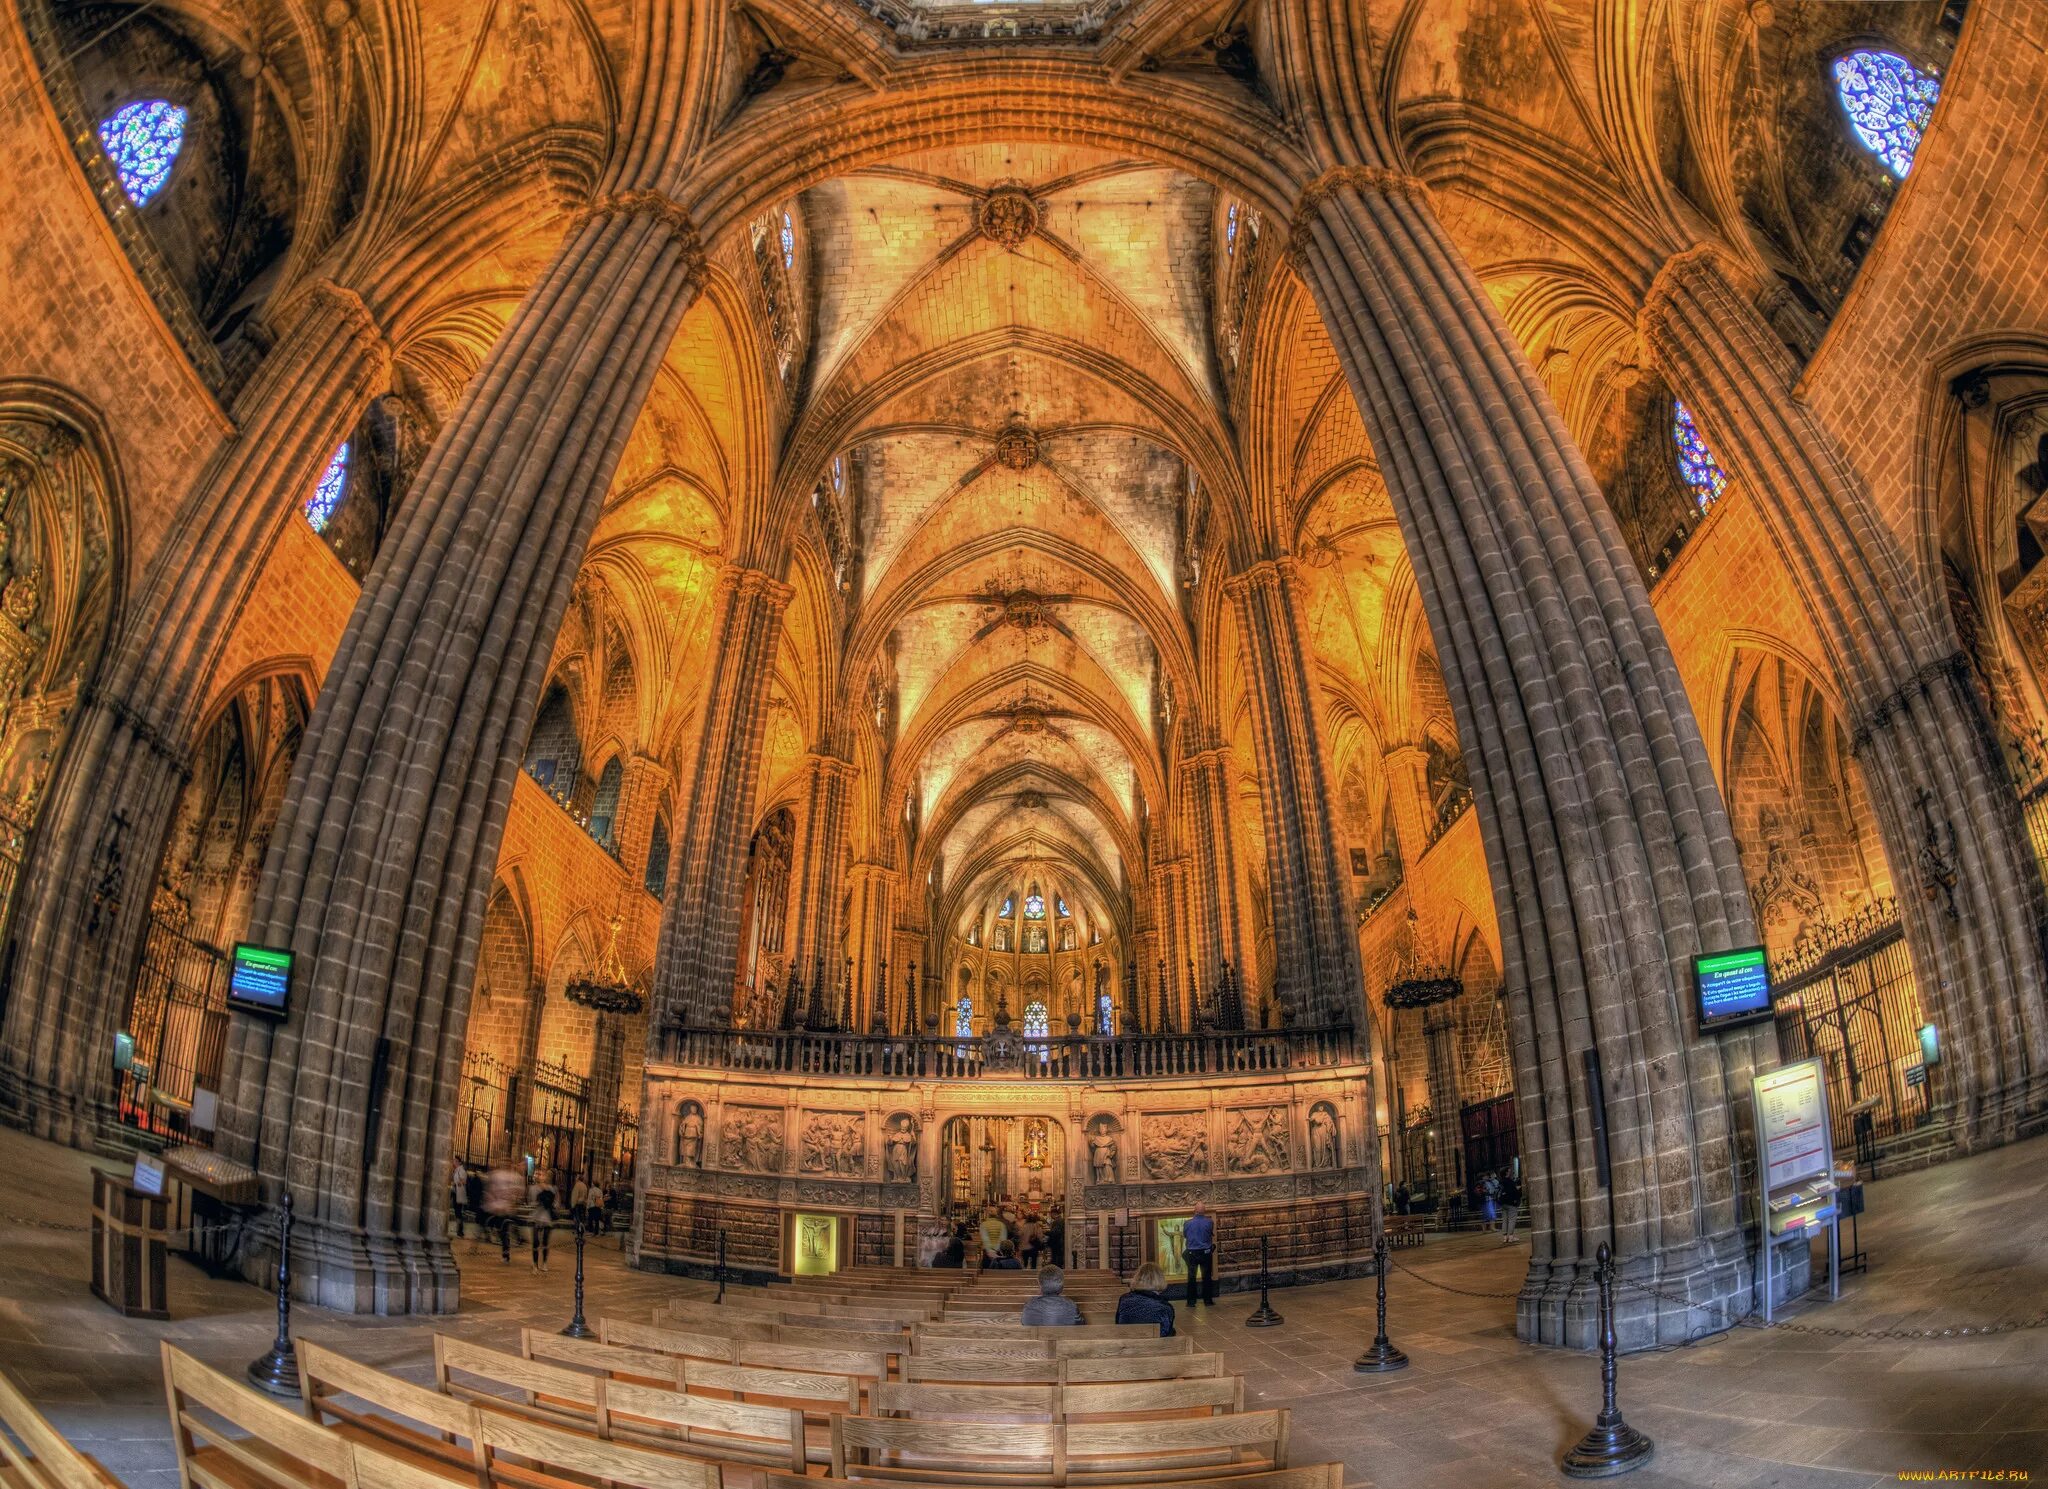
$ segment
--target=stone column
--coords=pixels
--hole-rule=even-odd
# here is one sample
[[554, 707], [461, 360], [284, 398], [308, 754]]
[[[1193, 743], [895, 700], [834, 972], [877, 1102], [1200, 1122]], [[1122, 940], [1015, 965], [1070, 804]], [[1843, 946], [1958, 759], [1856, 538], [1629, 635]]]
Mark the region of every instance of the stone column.
[[673, 850], [670, 883], [655, 966], [653, 1028], [679, 1017], [699, 1026], [720, 1026], [729, 1020], [738, 953], [739, 922], [769, 693], [784, 613], [794, 591], [761, 571], [729, 566], [720, 571], [705, 676], [716, 684], [706, 686], [693, 758], [697, 764]]
[[1422, 1019], [1437, 1168], [1437, 1196], [1440, 1210], [1464, 1187], [1459, 1062], [1456, 1035], [1458, 1021], [1454, 1003], [1446, 1001], [1422, 1010]]
[[1247, 972], [1250, 950], [1241, 861], [1230, 817], [1233, 799], [1230, 751], [1220, 746], [1212, 746], [1188, 757], [1183, 763], [1182, 788], [1191, 826], [1194, 880], [1199, 896], [1199, 938], [1206, 960], [1199, 963], [1207, 974], [1226, 959], [1242, 975]]
[[856, 961], [856, 1018], [861, 1031], [871, 1027], [878, 1002], [893, 1033], [921, 1029], [921, 987], [913, 992], [907, 982], [913, 960], [920, 962], [916, 972], [921, 983], [925, 970], [919, 957], [897, 962], [891, 954], [892, 931], [895, 923], [898, 871], [874, 861], [860, 861], [849, 869], [849, 887], [853, 903], [852, 916], [848, 931], [849, 949]]
[[1275, 992], [1298, 1020], [1316, 1025], [1360, 1017], [1363, 991], [1355, 937], [1346, 919], [1345, 865], [1340, 861], [1309, 657], [1300, 575], [1292, 560], [1264, 561], [1225, 582], [1225, 594], [1235, 603], [1259, 761], [1276, 958]]
[[[1690, 960], [1697, 952], [1755, 942], [1755, 926], [1722, 799], [1663, 633], [1603, 496], [1538, 377], [1439, 221], [1423, 183], [1375, 165], [1327, 170], [1301, 194], [1290, 248], [1322, 314], [1370, 435], [1414, 564], [1473, 777], [1511, 994], [1519, 1119], [1535, 1238], [1517, 1323], [1523, 1338], [1584, 1346], [1592, 1341], [1591, 1272], [1595, 1243], [1612, 1238], [1627, 1276], [1672, 1293], [1747, 1309], [1751, 1267], [1736, 1201], [1734, 1134], [1748, 1125], [1742, 1099], [1752, 1070], [1776, 1057], [1768, 1027], [1702, 1039], [1691, 1023]], [[1719, 1311], [1623, 1296], [1622, 1329], [1629, 1343], [1682, 1338]], [[1280, 17], [1286, 46], [1313, 60], [1329, 42], [1293, 0]], [[1598, 1184], [1591, 1115], [1596, 1099], [1604, 1104], [1613, 1187]], [[1322, 121], [1317, 148], [1337, 157], [1369, 147]], [[1584, 1051], [1599, 1050], [1602, 1090], [1588, 1089]]]
[[1640, 319], [1643, 338], [1713, 450], [1752, 500], [1804, 601], [1845, 698], [1852, 747], [1865, 776], [1900, 898], [1920, 991], [1947, 1045], [1944, 1063], [1929, 1074], [1959, 1109], [1969, 1141], [2005, 1141], [2042, 1098], [2028, 1093], [2029, 1077], [2048, 1067], [2048, 990], [2041, 943], [2042, 888], [2009, 779], [1942, 599], [1875, 512], [1861, 479], [1796, 390], [1797, 370], [1784, 346], [1734, 282], [1718, 250], [1704, 245], [1668, 260], [1650, 289]]
[[272, 838], [251, 922], [250, 939], [295, 951], [294, 1014], [284, 1024], [238, 1021], [229, 1044], [220, 1148], [294, 1194], [304, 1248], [295, 1271], [308, 1298], [348, 1311], [446, 1311], [457, 1302], [456, 1274], [442, 1225], [449, 1132], [482, 922], [508, 809], [556, 629], [619, 456], [668, 345], [702, 278], [703, 258], [692, 224], [666, 197], [634, 191], [601, 199], [571, 230], [435, 442], [345, 633], [310, 722]]
[[[355, 293], [324, 282], [312, 288], [232, 410], [237, 428], [185, 498], [78, 712], [27, 851], [13, 922], [14, 957], [0, 1055], [0, 1101], [11, 1121], [59, 1142], [90, 1144], [110, 1103], [110, 1053], [147, 930], [149, 898], [211, 680], [236, 618], [264, 570], [262, 561], [389, 374], [389, 350], [370, 314]], [[123, 890], [110, 917], [97, 890], [111, 876]]]
[[792, 874], [792, 966], [800, 969], [808, 986], [822, 973], [830, 989], [826, 1004], [836, 1019], [841, 1006], [842, 984], [848, 972], [844, 925], [846, 851], [850, 787], [857, 771], [849, 761], [829, 753], [814, 753], [807, 759]]
[[636, 751], [624, 758], [619, 801], [614, 820], [614, 837], [620, 861], [634, 889], [645, 889], [653, 828], [670, 775], [666, 765]]
[[1406, 870], [1412, 870], [1428, 847], [1435, 822], [1427, 784], [1427, 751], [1419, 744], [1396, 744], [1383, 754], [1383, 764], [1398, 846]]

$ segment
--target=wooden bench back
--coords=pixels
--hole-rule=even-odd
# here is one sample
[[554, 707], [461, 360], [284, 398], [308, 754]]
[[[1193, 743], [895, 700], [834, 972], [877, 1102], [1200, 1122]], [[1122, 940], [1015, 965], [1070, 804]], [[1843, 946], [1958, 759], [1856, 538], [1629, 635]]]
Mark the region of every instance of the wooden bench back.
[[32, 1405], [7, 1376], [0, 1374], [0, 1441], [0, 1483], [20, 1485], [22, 1489], [109, 1489], [118, 1482], [67, 1442]]
[[781, 1315], [708, 1304], [686, 1303], [671, 1303], [655, 1310], [652, 1321], [655, 1325], [733, 1339], [771, 1339], [785, 1321]]
[[480, 1418], [492, 1485], [526, 1489], [566, 1489], [583, 1481], [564, 1477], [571, 1473], [597, 1479], [619, 1489], [722, 1489], [722, 1471], [715, 1462], [638, 1445], [605, 1440], [537, 1419], [500, 1412], [482, 1412]]
[[994, 1421], [928, 1421], [897, 1418], [842, 1416], [833, 1420], [831, 1475], [846, 1478], [850, 1465], [858, 1478], [921, 1478], [938, 1468], [978, 1475], [1013, 1475], [1058, 1484], [1066, 1482], [1062, 1427], [1054, 1423], [1010, 1423]]
[[1059, 1416], [1059, 1387], [1049, 1384], [922, 1382], [885, 1382], [875, 1388], [871, 1398], [871, 1410], [878, 1415], [927, 1419], [950, 1418], [987, 1421], [1051, 1421]]
[[1040, 1337], [1131, 1338], [1159, 1337], [1156, 1324], [1094, 1323], [1066, 1326], [1023, 1325], [1013, 1317], [1003, 1322], [975, 1322], [941, 1321], [919, 1324], [913, 1328], [913, 1339], [979, 1337], [1022, 1338]]
[[[1332, 1462], [1321, 1464], [1230, 1475], [1210, 1481], [1216, 1489], [1342, 1489], [1344, 1481], [1344, 1464]], [[872, 1480], [808, 1477], [770, 1473], [764, 1476], [763, 1489], [860, 1489], [864, 1485], [871, 1485]], [[986, 1481], [949, 1481], [919, 1478], [922, 1489], [986, 1489]]]
[[869, 1332], [815, 1328], [787, 1325], [778, 1331], [774, 1342], [806, 1344], [815, 1347], [875, 1354], [903, 1355], [911, 1349], [910, 1337], [901, 1331]]
[[1193, 1337], [1188, 1335], [1177, 1335], [1163, 1338], [1154, 1335], [1111, 1339], [1054, 1337], [1051, 1342], [1058, 1357], [1118, 1358], [1171, 1356], [1193, 1352]]
[[[481, 1472], [483, 1461], [476, 1434], [477, 1406], [361, 1363], [310, 1341], [298, 1340], [295, 1349], [300, 1364], [303, 1410], [314, 1422], [334, 1425], [353, 1442], [376, 1441], [388, 1444], [394, 1454], [418, 1453], [472, 1472]], [[338, 1399], [351, 1397], [373, 1410], [362, 1410]]]
[[607, 1417], [611, 1439], [638, 1441], [661, 1447], [694, 1448], [717, 1457], [783, 1466], [799, 1472], [805, 1466], [803, 1410], [722, 1399], [615, 1381], [607, 1389]]
[[1064, 1417], [1119, 1415], [1162, 1415], [1243, 1411], [1244, 1391], [1241, 1376], [1213, 1376], [1204, 1378], [1069, 1384], [1059, 1388], [1058, 1409]]
[[1156, 1355], [1104, 1356], [1064, 1356], [1058, 1362], [1060, 1383], [1067, 1384], [1202, 1378], [1223, 1375], [1223, 1356], [1219, 1353], [1187, 1353]]
[[763, 1398], [779, 1402], [801, 1402], [824, 1411], [860, 1411], [860, 1380], [855, 1376], [689, 1360], [682, 1362], [682, 1388], [692, 1393], [725, 1392], [736, 1399]]
[[861, 1352], [807, 1347], [802, 1345], [770, 1342], [737, 1341], [734, 1363], [856, 1377], [864, 1382], [875, 1382], [887, 1377], [887, 1357], [879, 1352]]
[[435, 1384], [442, 1393], [500, 1412], [513, 1412], [568, 1423], [606, 1437], [606, 1395], [609, 1378], [441, 1335], [434, 1336]]
[[1067, 1421], [1063, 1424], [1065, 1453], [1071, 1482], [1076, 1475], [1089, 1480], [1111, 1479], [1132, 1482], [1155, 1480], [1176, 1483], [1191, 1469], [1224, 1466], [1286, 1467], [1289, 1412], [1279, 1409], [1231, 1414], [1136, 1421]]
[[539, 1330], [529, 1327], [521, 1332], [521, 1353], [523, 1358], [681, 1390], [683, 1358], [663, 1352], [588, 1339], [567, 1338], [552, 1330]]
[[161, 1346], [165, 1387], [181, 1482], [188, 1485], [233, 1484], [238, 1489], [348, 1489], [353, 1471], [350, 1446], [340, 1435], [204, 1365], [166, 1341]]
[[729, 1337], [607, 1317], [600, 1320], [599, 1333], [603, 1343], [690, 1358], [731, 1362], [735, 1355], [735, 1341]]
[[969, 1336], [923, 1336], [914, 1341], [913, 1354], [919, 1357], [944, 1358], [1019, 1359], [1054, 1359], [1054, 1343], [1048, 1338], [1026, 1336], [994, 1337], [978, 1334]]
[[1215, 1416], [1127, 1421], [1066, 1421], [1031, 1423], [868, 1417], [834, 1418], [831, 1467], [833, 1476], [865, 1478], [929, 1481], [950, 1472], [989, 1483], [1086, 1484], [1180, 1483], [1223, 1475], [1285, 1468], [1289, 1417], [1285, 1409]]
[[911, 1382], [948, 1382], [998, 1384], [1058, 1384], [1061, 1377], [1061, 1362], [1048, 1356], [1040, 1357], [941, 1356], [919, 1354], [905, 1357], [902, 1363], [902, 1378]]

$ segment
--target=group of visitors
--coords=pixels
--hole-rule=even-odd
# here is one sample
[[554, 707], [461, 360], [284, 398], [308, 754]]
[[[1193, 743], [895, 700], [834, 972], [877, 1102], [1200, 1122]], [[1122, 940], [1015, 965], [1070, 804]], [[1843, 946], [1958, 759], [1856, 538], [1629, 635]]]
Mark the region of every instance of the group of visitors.
[[1521, 1206], [1521, 1190], [1511, 1167], [1486, 1174], [1479, 1182], [1483, 1213], [1490, 1229], [1496, 1226], [1502, 1234], [1501, 1245], [1515, 1245], [1515, 1232]]
[[474, 1220], [484, 1241], [496, 1236], [503, 1262], [510, 1264], [514, 1229], [522, 1220], [527, 1225], [533, 1271], [547, 1272], [552, 1231], [559, 1223], [580, 1224], [586, 1234], [603, 1234], [608, 1228], [608, 1211], [618, 1202], [620, 1183], [609, 1190], [579, 1175], [570, 1187], [568, 1208], [560, 1210], [558, 1188], [536, 1172], [530, 1176], [510, 1164], [501, 1163], [484, 1170], [471, 1167], [459, 1158], [454, 1161], [449, 1190], [459, 1238], [467, 1236], [466, 1224]]
[[[1035, 1208], [1021, 1211], [1006, 1197], [1004, 1203], [984, 1214], [978, 1224], [983, 1269], [1038, 1269], [1048, 1259], [1057, 1266], [1066, 1258], [1066, 1225], [1062, 1204], [1056, 1201], [1045, 1216]], [[956, 1238], [961, 1244], [961, 1259], [949, 1261], [942, 1258], [952, 1250], [950, 1245], [930, 1266], [962, 1266], [970, 1227], [964, 1219], [956, 1226]]]
[[[1166, 1279], [1159, 1265], [1147, 1262], [1137, 1270], [1130, 1289], [1119, 1298], [1114, 1320], [1118, 1324], [1156, 1324], [1161, 1338], [1175, 1335], [1175, 1311], [1166, 1294]], [[1040, 1271], [1040, 1295], [1024, 1304], [1019, 1321], [1026, 1326], [1078, 1326], [1088, 1321], [1079, 1306], [1064, 1295], [1064, 1272], [1058, 1265], [1048, 1265]]]

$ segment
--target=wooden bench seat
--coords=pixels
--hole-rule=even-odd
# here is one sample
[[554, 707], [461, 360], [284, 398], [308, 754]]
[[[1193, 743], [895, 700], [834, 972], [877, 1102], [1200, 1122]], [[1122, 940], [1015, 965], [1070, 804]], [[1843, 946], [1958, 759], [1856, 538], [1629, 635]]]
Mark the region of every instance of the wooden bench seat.
[[917, 1482], [949, 1477], [977, 1484], [1056, 1485], [1196, 1482], [1261, 1469], [1286, 1467], [1288, 1412], [1276, 1410], [1137, 1421], [1064, 1420], [1042, 1423], [855, 1417], [834, 1419], [832, 1476]]
[[161, 1347], [165, 1388], [181, 1483], [199, 1489], [354, 1489], [354, 1470], [350, 1445], [342, 1436], [206, 1366], [166, 1341]]
[[912, 1339], [964, 1337], [1024, 1337], [1159, 1338], [1157, 1325], [1144, 1323], [1122, 1324], [1110, 1322], [1063, 1326], [1022, 1324], [1014, 1319], [1004, 1322], [984, 1322], [938, 1321], [914, 1326]]
[[421, 1466], [466, 1472], [472, 1482], [484, 1467], [483, 1451], [477, 1437], [478, 1407], [351, 1359], [310, 1341], [300, 1340], [294, 1343], [301, 1374], [301, 1396], [305, 1415], [314, 1422], [331, 1426], [351, 1442], [368, 1443]]
[[1083, 1417], [1126, 1418], [1204, 1415], [1243, 1410], [1243, 1381], [1238, 1376], [1214, 1376], [1180, 1380], [1095, 1383], [1071, 1385], [970, 1382], [889, 1382], [877, 1387], [871, 1399], [873, 1415], [926, 1419], [949, 1418], [972, 1420], [1051, 1421]]
[[1162, 1338], [1155, 1333], [1106, 1338], [1093, 1337], [1067, 1329], [1053, 1329], [1042, 1335], [975, 1336], [927, 1336], [914, 1341], [913, 1354], [924, 1356], [949, 1357], [1042, 1357], [1079, 1356], [1104, 1357], [1169, 1355], [1192, 1352], [1192, 1336], [1179, 1335]]
[[[1202, 1481], [1216, 1489], [1343, 1489], [1344, 1465], [1336, 1462], [1279, 1469], [1255, 1470], [1240, 1474], [1220, 1474]], [[763, 1489], [858, 1489], [875, 1481], [863, 1478], [807, 1477], [770, 1473], [764, 1476]], [[984, 1489], [980, 1482], [945, 1478], [918, 1479], [922, 1489]], [[396, 1485], [393, 1489], [415, 1489], [410, 1485]]]
[[90, 1457], [76, 1449], [59, 1434], [5, 1375], [0, 1373], [0, 1482], [4, 1489], [119, 1489], [119, 1481]]
[[599, 1320], [599, 1336], [604, 1343], [691, 1358], [720, 1361], [730, 1363], [734, 1361], [736, 1345], [732, 1337], [606, 1317]]
[[1015, 1354], [954, 1356], [912, 1355], [903, 1360], [902, 1379], [909, 1381], [943, 1381], [992, 1383], [1050, 1384], [1200, 1378], [1223, 1374], [1223, 1356], [1215, 1353], [1181, 1353], [1102, 1357], [1080, 1355], [1021, 1357]]

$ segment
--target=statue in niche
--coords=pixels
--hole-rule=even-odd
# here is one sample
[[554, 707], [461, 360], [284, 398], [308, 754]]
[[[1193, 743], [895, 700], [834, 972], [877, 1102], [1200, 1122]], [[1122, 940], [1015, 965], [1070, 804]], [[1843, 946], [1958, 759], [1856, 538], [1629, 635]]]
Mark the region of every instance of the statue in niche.
[[1118, 1170], [1118, 1139], [1114, 1122], [1109, 1117], [1101, 1117], [1089, 1129], [1088, 1140], [1091, 1180], [1097, 1184], [1111, 1184], [1117, 1182]]
[[676, 1150], [676, 1164], [686, 1167], [701, 1167], [705, 1123], [702, 1106], [694, 1100], [687, 1100], [679, 1105]]
[[1209, 1160], [1205, 1113], [1191, 1112], [1147, 1117], [1143, 1162], [1148, 1179], [1173, 1181], [1207, 1173]]
[[865, 1147], [862, 1117], [857, 1113], [811, 1113], [806, 1122], [801, 1142], [800, 1172], [860, 1178], [865, 1168]]
[[885, 1181], [892, 1183], [906, 1183], [915, 1181], [917, 1174], [917, 1152], [918, 1130], [915, 1119], [905, 1113], [891, 1119], [885, 1138]]
[[1285, 1110], [1277, 1105], [1261, 1108], [1241, 1109], [1236, 1112], [1226, 1143], [1225, 1170], [1235, 1174], [1259, 1174], [1289, 1168], [1289, 1159]]
[[771, 1173], [781, 1171], [784, 1153], [782, 1111], [762, 1108], [737, 1107], [726, 1110], [722, 1135], [722, 1160], [725, 1167]]
[[1328, 1102], [1318, 1102], [1311, 1109], [1308, 1119], [1308, 1144], [1310, 1168], [1315, 1169], [1334, 1169], [1340, 1166], [1340, 1153], [1337, 1120], [1333, 1109]]

